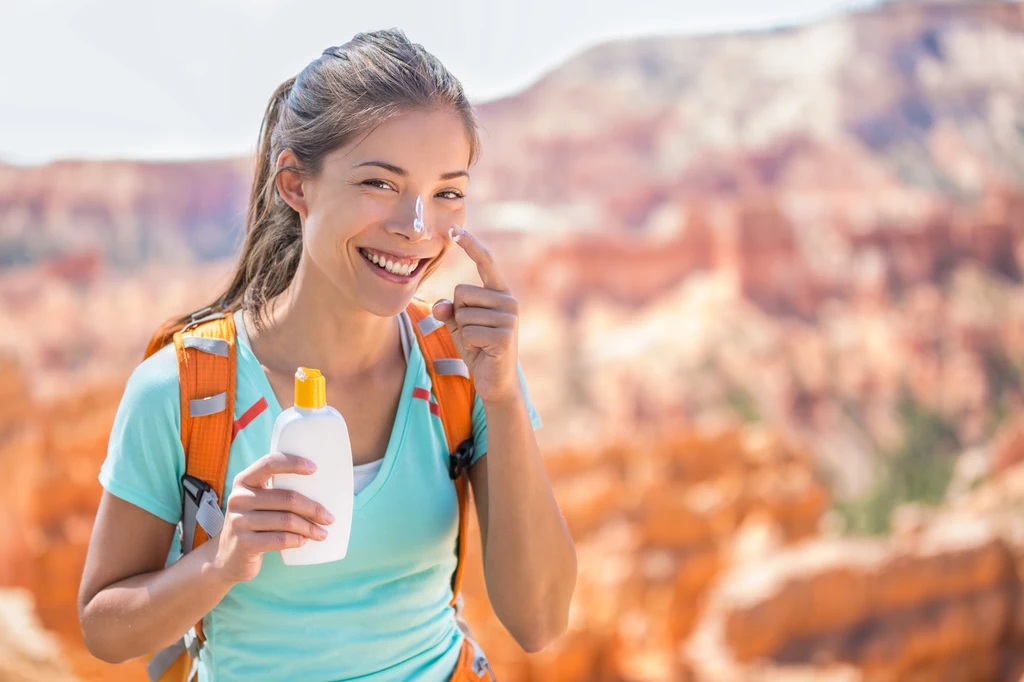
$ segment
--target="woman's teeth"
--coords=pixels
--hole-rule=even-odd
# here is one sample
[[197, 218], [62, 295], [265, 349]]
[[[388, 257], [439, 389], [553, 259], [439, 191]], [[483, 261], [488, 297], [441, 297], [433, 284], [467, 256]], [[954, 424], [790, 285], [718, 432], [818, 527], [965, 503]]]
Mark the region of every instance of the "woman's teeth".
[[411, 263], [397, 264], [393, 261], [365, 251], [361, 250], [359, 251], [367, 260], [390, 273], [402, 276], [407, 276], [413, 272], [419, 264], [419, 260]]

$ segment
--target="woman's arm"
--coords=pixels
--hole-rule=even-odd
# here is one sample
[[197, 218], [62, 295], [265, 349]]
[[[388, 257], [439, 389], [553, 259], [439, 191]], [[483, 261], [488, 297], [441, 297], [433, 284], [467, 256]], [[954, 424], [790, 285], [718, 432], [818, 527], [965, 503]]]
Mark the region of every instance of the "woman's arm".
[[518, 301], [513, 297], [491, 253], [470, 233], [456, 224], [449, 233], [476, 264], [483, 287], [460, 283], [455, 288], [453, 300], [437, 301], [432, 314], [447, 325], [469, 370], [486, 415], [488, 454], [471, 467], [470, 474], [482, 534], [486, 586], [496, 615], [525, 651], [540, 651], [567, 628], [569, 607], [576, 580], [576, 558], [574, 545], [549, 483], [535, 437], [518, 371]]
[[496, 615], [525, 651], [539, 652], [567, 629], [569, 607], [577, 576], [577, 565], [574, 545], [548, 480], [524, 398], [498, 403], [484, 403], [487, 419], [488, 453], [469, 470], [480, 525], [486, 586]]
[[310, 539], [321, 539], [327, 535], [317, 524], [332, 523], [324, 507], [293, 491], [266, 489], [263, 484], [276, 473], [310, 474], [314, 465], [303, 458], [273, 452], [263, 457], [236, 477], [228, 499], [224, 527], [218, 536], [164, 568], [175, 526], [104, 491], [92, 534], [79, 595], [79, 617], [85, 643], [94, 656], [113, 664], [157, 651], [173, 643], [216, 606], [233, 585], [257, 576], [264, 552], [300, 546]]
[[173, 643], [218, 603], [231, 586], [210, 569], [217, 542], [208, 542], [165, 569], [165, 564], [175, 526], [104, 491], [98, 511], [88, 552], [79, 595], [79, 617], [85, 643], [93, 655], [104, 661], [116, 663], [157, 651]]

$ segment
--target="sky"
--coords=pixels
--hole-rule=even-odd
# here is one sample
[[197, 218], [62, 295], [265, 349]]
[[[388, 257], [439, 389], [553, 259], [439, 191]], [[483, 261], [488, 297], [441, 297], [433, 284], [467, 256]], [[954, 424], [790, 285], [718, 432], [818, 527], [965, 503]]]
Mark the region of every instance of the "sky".
[[0, 15], [0, 162], [35, 164], [66, 158], [109, 159], [199, 159], [252, 154], [267, 99], [280, 82], [297, 73], [327, 47], [344, 43], [357, 32], [395, 26], [433, 53], [461, 80], [471, 100], [477, 103], [516, 93], [582, 50], [608, 40], [636, 36], [754, 30], [817, 20], [857, 6], [874, 4], [874, 0], [519, 0], [380, 1], [180, 0], [170, 4], [133, 0], [34, 0], [6, 3]]

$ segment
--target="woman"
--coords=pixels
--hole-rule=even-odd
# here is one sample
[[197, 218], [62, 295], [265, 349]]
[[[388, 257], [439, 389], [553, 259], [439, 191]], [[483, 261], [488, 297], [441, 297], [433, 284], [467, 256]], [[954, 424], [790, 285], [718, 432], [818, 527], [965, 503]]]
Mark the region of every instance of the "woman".
[[[409, 395], [427, 377], [421, 353], [403, 341], [404, 308], [456, 243], [477, 265], [483, 287], [461, 284], [432, 311], [452, 332], [473, 377], [476, 395], [472, 422], [477, 455], [469, 470], [482, 539], [487, 589], [497, 617], [525, 651], [539, 651], [565, 630], [577, 570], [574, 547], [546, 477], [533, 430], [538, 424], [517, 360], [517, 306], [489, 252], [462, 226], [471, 164], [479, 151], [475, 118], [459, 82], [431, 55], [396, 30], [362, 34], [323, 55], [277, 89], [265, 113], [245, 240], [232, 281], [211, 306], [234, 313], [238, 331], [237, 404], [240, 410], [262, 398], [271, 406], [239, 433], [230, 451], [222, 533], [181, 558], [174, 526], [179, 520], [184, 457], [178, 431], [181, 417], [174, 346], [167, 346], [141, 364], [127, 382], [100, 477], [104, 488], [82, 581], [79, 609], [85, 641], [95, 656], [116, 663], [160, 650], [206, 615], [199, 679], [394, 680], [448, 680], [464, 639], [450, 605], [455, 513], [453, 485], [442, 467], [422, 465], [448, 455], [436, 425]], [[350, 428], [358, 489], [348, 556], [338, 563], [286, 568], [275, 551], [318, 539], [331, 520], [308, 498], [290, 501], [264, 486], [273, 473], [308, 473], [304, 459], [266, 451], [274, 419], [291, 401], [296, 366], [319, 367], [327, 378], [329, 402], [343, 414]]]

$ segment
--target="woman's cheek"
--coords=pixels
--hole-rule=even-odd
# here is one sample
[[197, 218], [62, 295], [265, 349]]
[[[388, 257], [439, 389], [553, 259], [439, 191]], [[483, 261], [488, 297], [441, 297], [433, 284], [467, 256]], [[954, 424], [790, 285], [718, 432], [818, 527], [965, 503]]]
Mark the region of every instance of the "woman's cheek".
[[462, 226], [465, 221], [466, 213], [466, 208], [464, 200], [459, 207], [454, 211], [454, 222]]
[[431, 277], [441, 266], [444, 262], [450, 249], [446, 246], [442, 251], [440, 255], [433, 260], [424, 271], [422, 276], [420, 279], [421, 282], [425, 281]]
[[390, 214], [386, 207], [382, 206], [382, 202], [365, 197], [358, 197], [347, 206], [343, 211], [339, 211], [339, 219], [332, 230], [332, 237], [338, 246], [343, 247], [354, 238], [358, 238], [364, 232], [369, 233], [373, 231], [374, 227], [383, 224], [387, 224]]
[[303, 250], [308, 252], [315, 262], [321, 265], [326, 265], [323, 259], [325, 255], [333, 254], [334, 248], [337, 242], [333, 235], [334, 231], [332, 224], [325, 222], [322, 216], [313, 217], [311, 216], [303, 227]]

